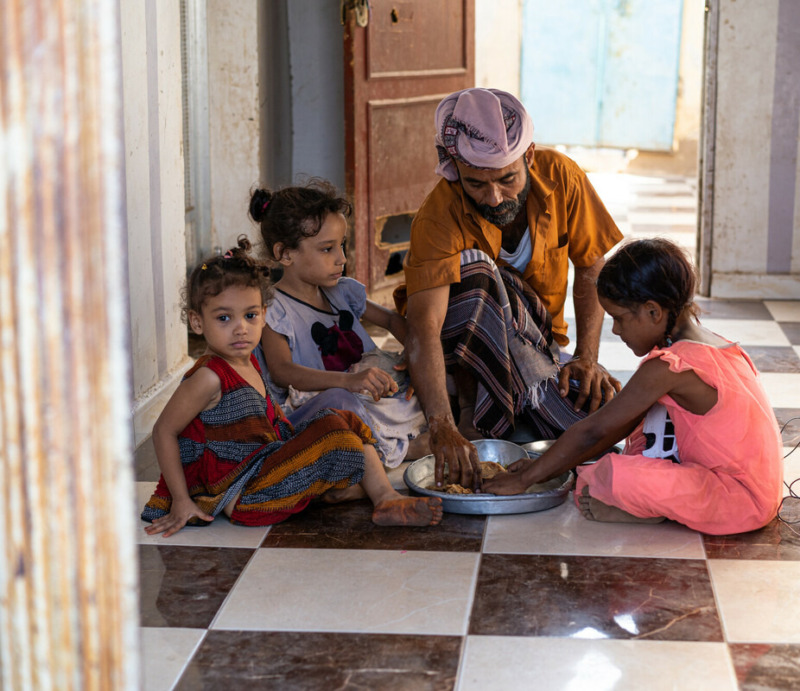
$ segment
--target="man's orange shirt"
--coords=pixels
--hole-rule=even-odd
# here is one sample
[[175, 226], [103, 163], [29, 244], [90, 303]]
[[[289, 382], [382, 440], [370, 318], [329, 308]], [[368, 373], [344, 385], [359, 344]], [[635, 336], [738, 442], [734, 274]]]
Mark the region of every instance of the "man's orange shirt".
[[[552, 317], [555, 340], [562, 346], [569, 342], [564, 312], [567, 291], [569, 260], [577, 267], [590, 267], [623, 237], [583, 170], [572, 160], [555, 150], [536, 148], [531, 169], [531, 188], [526, 204], [532, 247], [532, 257], [522, 276], [539, 296]], [[450, 182], [443, 178], [426, 198], [416, 215], [411, 227], [410, 248], [404, 263], [406, 286], [396, 291], [395, 298], [399, 311], [405, 311], [405, 296], [427, 289], [460, 282], [460, 251], [479, 248], [500, 264], [499, 256], [502, 238], [501, 230], [482, 217], [465, 193], [459, 181]]]

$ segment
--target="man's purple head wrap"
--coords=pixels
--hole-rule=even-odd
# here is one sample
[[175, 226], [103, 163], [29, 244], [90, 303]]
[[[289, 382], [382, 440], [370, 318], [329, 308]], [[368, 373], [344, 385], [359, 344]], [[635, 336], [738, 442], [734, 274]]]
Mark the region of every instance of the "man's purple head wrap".
[[435, 172], [450, 181], [458, 180], [458, 173], [454, 160], [458, 160], [471, 167], [486, 169], [501, 169], [511, 164], [524, 155], [533, 140], [533, 122], [521, 102], [511, 94], [497, 89], [471, 88], [450, 95], [441, 101], [435, 113], [436, 133], [435, 141], [440, 161]]

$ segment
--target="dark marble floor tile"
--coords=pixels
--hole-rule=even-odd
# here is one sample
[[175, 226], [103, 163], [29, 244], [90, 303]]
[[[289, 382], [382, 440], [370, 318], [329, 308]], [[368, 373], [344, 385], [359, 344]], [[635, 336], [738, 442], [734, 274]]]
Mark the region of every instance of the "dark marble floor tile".
[[763, 529], [737, 535], [721, 536], [704, 535], [703, 540], [706, 554], [709, 559], [732, 559], [788, 561], [800, 561], [800, 500], [785, 501], [780, 514], [786, 521], [799, 521], [793, 525], [775, 519]]
[[209, 625], [253, 553], [251, 549], [217, 548], [141, 545], [139, 549], [140, 567], [140, 625], [147, 626], [205, 628]]
[[694, 641], [722, 641], [722, 632], [705, 560], [546, 556], [486, 554], [482, 557], [469, 633], [479, 635], [554, 636], [559, 637]]
[[780, 644], [731, 644], [729, 647], [740, 691], [793, 690], [800, 688], [800, 645]]
[[777, 322], [792, 345], [800, 345], [800, 322]]
[[751, 301], [737, 300], [719, 300], [708, 298], [697, 297], [694, 302], [701, 308], [700, 319], [707, 318], [719, 318], [773, 320], [771, 314], [762, 301], [756, 300]]
[[[762, 372], [796, 373], [800, 372], [800, 358], [792, 347], [784, 346], [752, 346], [748, 345], [743, 348], [753, 361], [757, 369]], [[800, 396], [798, 400], [800, 403]]]
[[278, 632], [249, 632], [212, 630], [207, 635], [176, 686], [177, 691], [196, 691], [206, 689], [279, 689], [283, 691], [299, 691], [377, 689], [392, 691], [442, 691], [454, 689], [462, 637], [372, 634], [345, 634]]
[[365, 549], [443, 551], [480, 552], [486, 520], [484, 516], [470, 516], [446, 513], [440, 525], [427, 527], [384, 527], [373, 524], [371, 520], [372, 506], [368, 500], [333, 505], [315, 504], [299, 514], [272, 528], [261, 547]]

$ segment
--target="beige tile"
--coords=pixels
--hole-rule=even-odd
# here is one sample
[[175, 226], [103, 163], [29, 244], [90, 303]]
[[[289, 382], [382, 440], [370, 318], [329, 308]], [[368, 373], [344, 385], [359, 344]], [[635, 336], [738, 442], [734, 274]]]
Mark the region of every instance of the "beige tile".
[[704, 555], [701, 535], [685, 527], [671, 523], [646, 525], [602, 523], [585, 519], [575, 507], [571, 493], [568, 500], [560, 506], [541, 512], [504, 516], [489, 517], [483, 551], [489, 553], [573, 555], [619, 557], [653, 557], [703, 559]]
[[775, 408], [800, 408], [800, 373], [760, 373], [760, 378], [767, 393], [771, 404]]
[[[796, 448], [789, 446], [783, 446], [784, 470], [784, 479], [787, 484], [792, 482], [795, 478], [800, 478], [800, 447]], [[793, 488], [796, 493], [800, 494], [800, 482]], [[788, 494], [788, 490], [784, 490], [784, 494]]]
[[441, 634], [464, 635], [466, 631], [479, 554], [460, 553], [362, 550], [356, 552], [349, 550], [261, 549], [255, 554], [232, 591], [212, 627], [221, 629]]
[[[136, 538], [138, 544], [209, 547], [257, 548], [263, 541], [270, 529], [270, 526], [254, 527], [232, 525], [225, 515], [218, 515], [209, 526], [188, 526], [168, 538], [164, 538], [163, 534], [149, 535], [143, 531], [148, 523], [140, 519], [137, 528]], [[151, 495], [157, 483], [149, 482], [137, 482], [137, 511], [140, 512]]]
[[642, 360], [636, 356], [631, 349], [620, 340], [615, 337], [614, 340], [602, 340], [600, 344], [599, 353], [599, 360], [606, 369], [611, 370], [636, 370]]
[[703, 326], [731, 341], [738, 342], [744, 349], [749, 345], [772, 346], [790, 346], [789, 340], [776, 322], [769, 320], [752, 320], [719, 319], [709, 318], [703, 320]]
[[[666, 233], [671, 226], [694, 226], [697, 222], [697, 213], [690, 211], [672, 212], [666, 210], [636, 211], [630, 211], [628, 215], [628, 220], [633, 226], [640, 225], [654, 226], [659, 225], [663, 226]], [[650, 233], [649, 237], [659, 234], [657, 233]]]
[[776, 321], [785, 322], [800, 322], [800, 301], [792, 300], [784, 301], [765, 301], [764, 303]]
[[711, 578], [726, 639], [730, 642], [755, 643], [800, 643], [800, 562], [794, 561], [732, 560], [714, 560], [708, 562]]
[[695, 691], [735, 691], [737, 685], [734, 671], [725, 644], [702, 642], [596, 640], [561, 638], [472, 637], [467, 640], [459, 677], [458, 691], [508, 691], [536, 689], [555, 691], [645, 689], [649, 691], [688, 689]]
[[169, 691], [178, 680], [205, 634], [205, 629], [163, 628], [151, 628], [145, 627], [140, 629], [141, 641], [141, 688], [151, 691]]

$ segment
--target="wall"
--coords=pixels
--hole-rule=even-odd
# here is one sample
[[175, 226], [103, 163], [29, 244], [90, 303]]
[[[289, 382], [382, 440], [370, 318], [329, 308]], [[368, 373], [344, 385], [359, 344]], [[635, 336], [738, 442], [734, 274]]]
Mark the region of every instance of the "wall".
[[800, 298], [800, 172], [798, 168], [798, 144], [800, 137], [800, 4], [794, 0], [765, 0], [757, 3], [719, 0], [713, 4], [710, 63], [716, 63], [715, 81], [709, 82], [715, 96], [715, 111], [706, 124], [707, 142], [703, 184], [709, 208], [704, 209], [703, 246], [711, 268], [710, 289], [712, 296], [734, 298]]
[[134, 441], [137, 446], [149, 435], [154, 421], [188, 365], [186, 330], [180, 318], [180, 291], [185, 274], [184, 215], [184, 176], [182, 150], [182, 119], [179, 0], [121, 0], [120, 5], [124, 119], [128, 252], [130, 283], [130, 334], [133, 378]]
[[260, 181], [260, 133], [258, 18], [259, 5], [258, 0], [207, 0], [207, 22], [210, 168], [212, 236], [213, 244], [225, 250], [234, 245], [240, 233], [252, 234], [252, 227], [247, 215], [251, 187]]
[[523, 4], [522, 0], [475, 0], [475, 86], [501, 89], [520, 97], [520, 83], [522, 8]]

